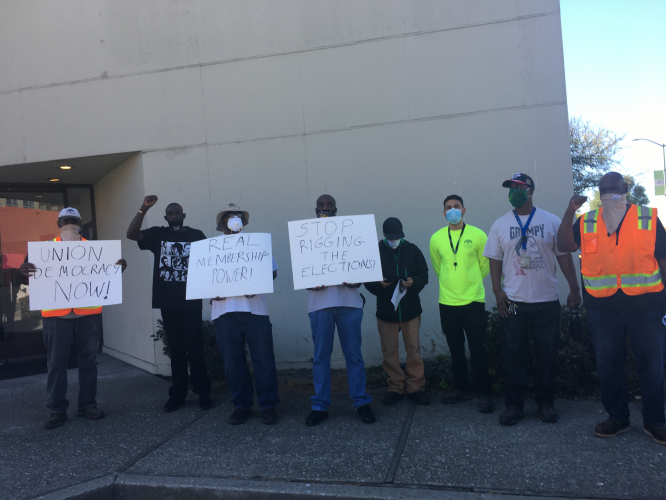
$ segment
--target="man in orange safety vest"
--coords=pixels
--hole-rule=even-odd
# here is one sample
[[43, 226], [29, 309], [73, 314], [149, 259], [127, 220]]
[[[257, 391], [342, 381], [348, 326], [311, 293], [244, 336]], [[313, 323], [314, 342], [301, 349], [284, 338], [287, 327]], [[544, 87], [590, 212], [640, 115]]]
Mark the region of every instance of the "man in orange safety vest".
[[664, 404], [664, 346], [666, 331], [662, 318], [666, 303], [663, 291], [662, 273], [666, 268], [666, 232], [657, 215], [657, 209], [627, 203], [628, 186], [621, 174], [611, 171], [601, 178], [599, 185], [601, 208], [589, 211], [573, 223], [575, 212], [587, 201], [585, 196], [576, 195], [571, 198], [558, 233], [558, 247], [560, 251], [581, 250], [581, 270], [587, 317], [597, 358], [597, 369], [601, 387], [601, 400], [609, 416], [607, 421], [598, 424], [595, 429], [595, 436], [609, 438], [630, 430], [628, 397], [625, 387], [626, 333], [630, 340], [642, 393], [644, 431], [658, 443], [666, 445], [666, 434]]
[[[67, 363], [72, 343], [75, 343], [78, 362], [79, 385], [78, 406], [78, 416], [96, 420], [104, 417], [104, 412], [97, 407], [96, 397], [97, 389], [97, 374], [96, 357], [102, 326], [102, 306], [61, 309], [43, 310], [43, 338], [47, 353], [47, 406], [51, 412], [45, 423], [45, 429], [53, 429], [63, 424], [67, 419], [67, 410], [69, 403], [66, 398], [67, 384]], [[59, 213], [57, 224], [61, 234], [53, 241], [87, 241], [80, 236], [81, 217], [77, 209], [68, 206]], [[25, 279], [34, 273], [36, 269], [27, 259], [19, 270]], [[124, 271], [127, 265], [123, 258], [116, 262]]]

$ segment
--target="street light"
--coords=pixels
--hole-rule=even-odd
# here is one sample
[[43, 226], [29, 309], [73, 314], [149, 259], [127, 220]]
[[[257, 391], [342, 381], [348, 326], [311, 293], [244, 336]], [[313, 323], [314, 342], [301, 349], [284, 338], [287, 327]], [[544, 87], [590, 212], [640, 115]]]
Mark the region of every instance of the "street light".
[[640, 138], [632, 139], [632, 143], [634, 141], [638, 141], [642, 140], [650, 142], [659, 146], [662, 147], [662, 150], [664, 162], [664, 168], [663, 168], [665, 179], [666, 177], [666, 144], [661, 144], [657, 142], [653, 141], [649, 139]]

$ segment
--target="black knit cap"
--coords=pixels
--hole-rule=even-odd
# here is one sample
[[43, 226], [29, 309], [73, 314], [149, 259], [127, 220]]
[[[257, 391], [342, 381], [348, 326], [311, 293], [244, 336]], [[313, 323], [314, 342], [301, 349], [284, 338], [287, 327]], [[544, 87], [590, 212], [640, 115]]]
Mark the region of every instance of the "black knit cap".
[[399, 219], [394, 217], [390, 217], [384, 221], [383, 226], [383, 232], [387, 240], [396, 240], [404, 238], [404, 234], [402, 225]]

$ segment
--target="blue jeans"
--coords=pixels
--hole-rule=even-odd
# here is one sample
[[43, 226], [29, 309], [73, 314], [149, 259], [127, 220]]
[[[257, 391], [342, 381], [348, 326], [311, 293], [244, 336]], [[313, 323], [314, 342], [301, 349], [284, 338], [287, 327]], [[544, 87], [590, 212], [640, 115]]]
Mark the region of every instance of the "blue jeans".
[[79, 393], [78, 398], [78, 408], [83, 409], [96, 406], [97, 380], [97, 371], [96, 358], [102, 326], [102, 314], [97, 314], [68, 319], [61, 319], [57, 317], [43, 317], [43, 338], [47, 353], [47, 406], [52, 413], [65, 413], [70, 403], [66, 398], [67, 386], [67, 363], [71, 346], [74, 341], [78, 362]]
[[597, 369], [601, 387], [601, 397], [604, 407], [611, 418], [620, 421], [628, 420], [630, 414], [625, 383], [625, 364], [627, 355], [625, 340], [625, 332], [629, 337], [641, 386], [644, 425], [665, 425], [664, 404], [664, 343], [666, 326], [662, 325], [663, 308], [653, 309], [627, 310], [587, 309], [587, 318], [597, 359]]
[[254, 390], [245, 355], [244, 342], [248, 344], [255, 377], [256, 389], [259, 405], [262, 410], [275, 407], [279, 403], [278, 392], [278, 382], [274, 355], [272, 333], [272, 326], [267, 315], [257, 315], [247, 312], [231, 312], [214, 319], [217, 343], [223, 358], [226, 379], [232, 398], [235, 407], [248, 410], [252, 408]]
[[313, 378], [315, 389], [315, 395], [311, 397], [312, 409], [319, 411], [326, 411], [331, 404], [331, 382], [330, 363], [333, 347], [335, 327], [337, 326], [339, 339], [346, 363], [349, 391], [355, 408], [371, 403], [372, 399], [366, 392], [366, 375], [361, 350], [361, 325], [363, 313], [362, 308], [339, 307], [330, 307], [309, 313], [314, 345], [313, 372]]

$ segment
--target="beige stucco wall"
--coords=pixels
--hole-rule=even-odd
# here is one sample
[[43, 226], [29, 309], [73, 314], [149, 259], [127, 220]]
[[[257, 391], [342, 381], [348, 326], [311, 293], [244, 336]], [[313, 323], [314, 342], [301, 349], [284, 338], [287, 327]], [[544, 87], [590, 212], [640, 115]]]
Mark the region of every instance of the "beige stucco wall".
[[[312, 217], [316, 198], [325, 191], [336, 197], [340, 214], [375, 213], [379, 234], [384, 218], [395, 215], [403, 221], [407, 238], [427, 253], [429, 236], [443, 225], [442, 202], [446, 194], [459, 193], [465, 200], [468, 222], [487, 231], [494, 220], [510, 209], [501, 181], [519, 170], [531, 174], [537, 183], [536, 205], [560, 215], [572, 190], [567, 111], [559, 9], [557, 0], [440, 0], [426, 1], [354, 0], [216, 1], [212, 0], [123, 2], [98, 0], [50, 1], [7, 2], [0, 23], [0, 165], [131, 151], [142, 151], [95, 185], [100, 237], [124, 239], [125, 231], [144, 194], [159, 194], [161, 205], [147, 214], [146, 225], [163, 224], [161, 211], [170, 200], [182, 203], [190, 225], [214, 236], [214, 217], [222, 202], [235, 201], [252, 214], [248, 231], [271, 232], [280, 273], [269, 301], [277, 358], [281, 366], [306, 364], [313, 354], [304, 291], [293, 291], [286, 221]], [[108, 349], [154, 371], [163, 371], [164, 362], [150, 337], [157, 315], [150, 313], [150, 256], [125, 239], [122, 249], [131, 267], [125, 277], [125, 304], [105, 310], [105, 335]], [[436, 276], [431, 272], [431, 281], [422, 294], [424, 355], [443, 351], [446, 344], [439, 325]], [[372, 296], [366, 292], [363, 351], [368, 365], [381, 362]], [[487, 303], [495, 303], [488, 283]], [[337, 347], [334, 356], [339, 366], [342, 354]]]

